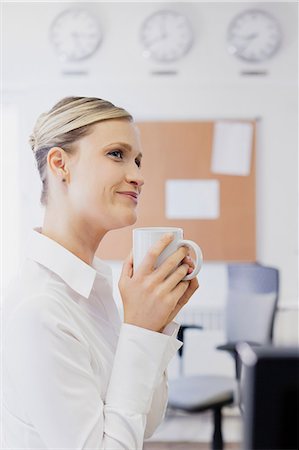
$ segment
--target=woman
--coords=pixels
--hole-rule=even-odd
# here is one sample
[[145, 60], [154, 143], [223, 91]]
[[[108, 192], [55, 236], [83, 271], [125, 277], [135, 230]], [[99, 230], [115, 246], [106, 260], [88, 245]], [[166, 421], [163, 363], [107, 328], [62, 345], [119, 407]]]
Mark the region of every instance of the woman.
[[43, 227], [33, 230], [27, 253], [11, 292], [4, 305], [5, 314], [4, 355], [4, 449], [142, 449], [143, 439], [151, 435], [163, 419], [167, 401], [167, 365], [181, 344], [176, 338], [179, 326], [172, 320], [198, 287], [196, 278], [191, 281], [181, 281], [193, 265], [186, 248], [180, 248], [157, 269], [153, 270], [157, 257], [171, 241], [171, 235], [167, 235], [149, 252], [142, 265], [134, 273], [131, 253], [124, 263], [119, 283], [124, 309], [124, 319], [122, 324], [112, 296], [111, 271], [104, 262], [94, 256], [103, 237], [108, 231], [133, 224], [136, 220], [136, 207], [142, 187], [140, 140], [137, 128], [128, 112], [102, 99], [81, 97], [69, 97], [60, 101], [48, 112], [39, 117], [30, 140], [42, 182], [41, 202], [45, 207]]

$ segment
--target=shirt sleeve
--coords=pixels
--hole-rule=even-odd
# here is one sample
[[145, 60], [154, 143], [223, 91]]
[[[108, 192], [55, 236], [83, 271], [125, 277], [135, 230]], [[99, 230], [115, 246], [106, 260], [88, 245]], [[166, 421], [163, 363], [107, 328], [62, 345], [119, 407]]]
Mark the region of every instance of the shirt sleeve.
[[158, 333], [129, 324], [123, 324], [121, 328], [110, 379], [104, 399], [94, 377], [88, 345], [65, 308], [55, 298], [45, 297], [40, 308], [40, 298], [36, 298], [15, 312], [13, 319], [13, 327], [10, 326], [5, 338], [5, 351], [7, 359], [7, 368], [26, 409], [30, 421], [48, 449], [142, 450], [144, 435], [148, 414], [151, 408], [154, 391], [158, 386], [171, 356], [181, 345], [180, 341], [174, 343], [171, 336], [162, 333]]
[[[166, 368], [161, 376], [160, 381], [153, 394], [150, 410], [147, 416], [147, 420], [145, 432], [144, 436], [147, 440], [147, 438], [151, 437], [157, 428], [162, 422], [165, 416], [168, 398], [168, 373]], [[169, 354], [168, 361], [170, 361], [172, 357], [176, 352], [183, 344], [176, 339], [177, 335], [180, 325], [173, 321], [163, 329], [162, 333], [167, 335], [171, 337], [169, 344], [170, 353]]]

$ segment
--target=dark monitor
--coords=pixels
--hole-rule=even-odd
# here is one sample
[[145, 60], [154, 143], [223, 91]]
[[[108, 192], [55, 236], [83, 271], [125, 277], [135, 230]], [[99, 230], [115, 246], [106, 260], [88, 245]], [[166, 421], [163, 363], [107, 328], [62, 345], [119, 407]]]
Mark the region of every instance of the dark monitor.
[[242, 364], [241, 395], [241, 402], [244, 416], [243, 439], [243, 450], [299, 450], [299, 348], [262, 347], [254, 348], [246, 344], [241, 344], [238, 349]]

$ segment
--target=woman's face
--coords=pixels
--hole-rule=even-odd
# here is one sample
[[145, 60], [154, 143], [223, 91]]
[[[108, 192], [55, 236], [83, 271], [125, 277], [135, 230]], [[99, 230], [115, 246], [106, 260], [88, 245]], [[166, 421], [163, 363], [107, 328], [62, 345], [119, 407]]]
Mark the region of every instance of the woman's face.
[[97, 226], [106, 231], [130, 225], [137, 221], [136, 210], [142, 186], [144, 183], [140, 168], [141, 158], [139, 132], [135, 124], [124, 119], [113, 119], [94, 124], [91, 133], [78, 141], [76, 146], [77, 150], [69, 162], [70, 177], [68, 187], [68, 192], [72, 209], [78, 219], [83, 221], [88, 225]]

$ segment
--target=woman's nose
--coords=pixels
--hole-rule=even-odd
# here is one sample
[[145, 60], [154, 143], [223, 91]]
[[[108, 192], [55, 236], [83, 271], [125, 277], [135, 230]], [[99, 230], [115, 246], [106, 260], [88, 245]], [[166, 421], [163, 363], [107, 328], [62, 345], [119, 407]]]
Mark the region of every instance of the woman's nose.
[[126, 179], [129, 184], [133, 184], [139, 187], [141, 187], [144, 183], [144, 179], [142, 175], [140, 173], [138, 168], [138, 172], [134, 172], [134, 173], [127, 174]]

